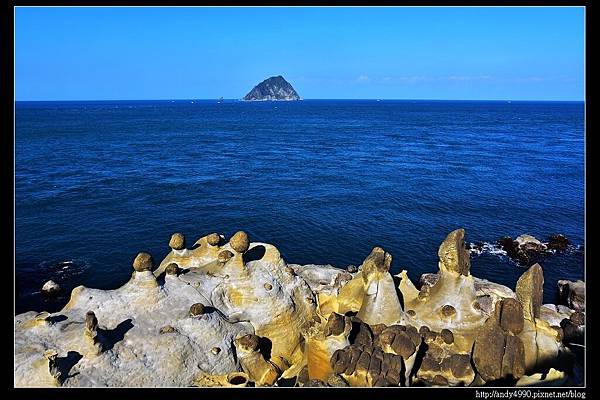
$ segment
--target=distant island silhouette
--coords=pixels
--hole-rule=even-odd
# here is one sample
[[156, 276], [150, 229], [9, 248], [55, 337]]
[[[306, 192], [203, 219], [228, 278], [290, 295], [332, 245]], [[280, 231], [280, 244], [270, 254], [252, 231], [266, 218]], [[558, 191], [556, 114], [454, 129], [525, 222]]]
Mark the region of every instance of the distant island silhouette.
[[252, 89], [249, 93], [244, 96], [243, 100], [248, 101], [255, 101], [282, 100], [287, 101], [296, 100], [300, 100], [300, 97], [296, 91], [289, 82], [287, 82], [281, 75], [269, 77], [269, 78], [261, 82]]

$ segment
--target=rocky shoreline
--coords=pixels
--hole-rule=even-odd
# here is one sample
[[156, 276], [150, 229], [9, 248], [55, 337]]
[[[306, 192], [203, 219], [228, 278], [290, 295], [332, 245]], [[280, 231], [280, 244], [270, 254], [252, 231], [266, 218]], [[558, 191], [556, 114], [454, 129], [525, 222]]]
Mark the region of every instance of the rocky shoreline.
[[[15, 387], [65, 387], [288, 386], [567, 386], [582, 385], [585, 324], [585, 282], [559, 281], [559, 305], [543, 304], [543, 268], [535, 262], [518, 280], [515, 290], [471, 275], [469, 251], [465, 246], [464, 229], [452, 231], [440, 245], [438, 272], [421, 276], [420, 286], [413, 285], [405, 271], [391, 276], [392, 255], [376, 246], [358, 268], [339, 269], [331, 266], [286, 264], [275, 246], [251, 241], [244, 232], [238, 232], [228, 240], [216, 233], [201, 237], [188, 249], [183, 234], [174, 234], [169, 244], [171, 251], [157, 266], [150, 254], [140, 253], [134, 260], [131, 280], [116, 290], [101, 290], [79, 286], [72, 291], [69, 303], [59, 313], [29, 312], [15, 316]], [[502, 245], [526, 253], [539, 244], [518, 239]], [[567, 245], [559, 237], [555, 246]]]

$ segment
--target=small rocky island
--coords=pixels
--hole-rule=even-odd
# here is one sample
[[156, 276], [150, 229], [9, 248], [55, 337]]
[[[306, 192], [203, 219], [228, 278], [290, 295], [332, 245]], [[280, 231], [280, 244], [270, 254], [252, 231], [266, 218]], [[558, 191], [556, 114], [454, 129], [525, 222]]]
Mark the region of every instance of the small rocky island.
[[285, 101], [300, 100], [300, 98], [298, 94], [289, 82], [288, 82], [280, 75], [278, 76], [270, 77], [257, 85], [242, 99], [246, 101], [274, 101], [281, 100]]
[[376, 246], [358, 268], [339, 269], [328, 265], [299, 265], [286, 263], [275, 245], [251, 241], [242, 230], [228, 239], [214, 232], [187, 246], [184, 234], [172, 234], [169, 253], [157, 266], [149, 253], [139, 253], [134, 260], [131, 280], [116, 290], [102, 290], [78, 286], [72, 291], [69, 303], [58, 313], [28, 312], [15, 316], [14, 378], [16, 387], [45, 386], [86, 387], [245, 386], [567, 386], [581, 383], [585, 325], [584, 283], [558, 282], [565, 305], [543, 304], [543, 268], [536, 263], [523, 272], [514, 289], [473, 276], [463, 228], [451, 232], [439, 246], [437, 271], [420, 285], [413, 284], [405, 271], [391, 275], [392, 254]]

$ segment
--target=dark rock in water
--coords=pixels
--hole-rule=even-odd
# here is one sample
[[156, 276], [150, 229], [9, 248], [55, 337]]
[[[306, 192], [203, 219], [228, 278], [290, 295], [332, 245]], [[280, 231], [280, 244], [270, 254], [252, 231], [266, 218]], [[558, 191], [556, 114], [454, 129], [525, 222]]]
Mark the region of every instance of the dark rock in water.
[[504, 237], [497, 241], [497, 243], [507, 254], [510, 258], [525, 266], [530, 265], [541, 260], [542, 257], [549, 254], [548, 247], [531, 235], [520, 235], [514, 240], [510, 237]]
[[550, 249], [562, 251], [566, 250], [570, 242], [564, 235], [560, 234], [550, 235], [549, 240], [547, 246]]
[[558, 280], [558, 289], [559, 293], [558, 298], [558, 304], [565, 305], [570, 308], [576, 311], [585, 311], [585, 282], [580, 280], [574, 282], [566, 280]]
[[299, 100], [300, 98], [298, 94], [292, 86], [281, 76], [274, 76], [263, 81], [254, 87], [243, 99], [247, 101], [276, 100]]

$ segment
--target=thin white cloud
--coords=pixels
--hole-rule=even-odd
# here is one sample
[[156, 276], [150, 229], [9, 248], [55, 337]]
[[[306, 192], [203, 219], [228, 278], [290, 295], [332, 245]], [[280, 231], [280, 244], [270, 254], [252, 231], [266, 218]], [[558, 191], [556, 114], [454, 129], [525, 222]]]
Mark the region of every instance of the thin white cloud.
[[361, 75], [355, 80], [358, 82], [369, 82], [370, 80], [369, 76], [365, 75]]

